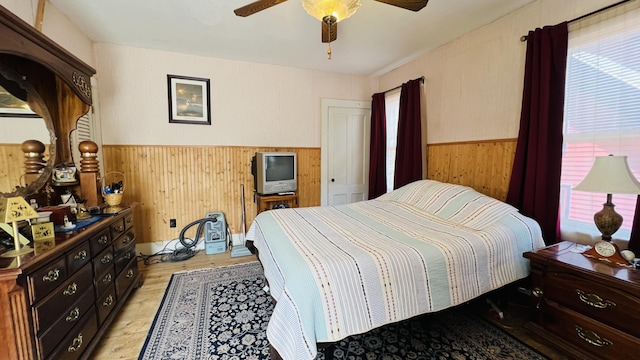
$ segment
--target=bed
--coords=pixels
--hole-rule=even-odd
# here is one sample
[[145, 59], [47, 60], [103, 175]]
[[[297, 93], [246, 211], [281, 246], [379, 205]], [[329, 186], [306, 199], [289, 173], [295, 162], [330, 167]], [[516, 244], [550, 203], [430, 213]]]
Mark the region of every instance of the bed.
[[529, 275], [529, 263], [521, 256], [524, 252], [544, 246], [539, 225], [509, 205], [479, 193], [468, 187], [422, 179], [372, 200], [336, 206], [280, 209], [260, 213], [251, 225], [246, 237], [256, 248], [276, 304], [267, 329], [267, 336], [273, 348], [284, 359], [313, 359], [317, 353], [317, 344], [334, 342], [354, 334], [363, 333], [380, 326], [455, 306]]

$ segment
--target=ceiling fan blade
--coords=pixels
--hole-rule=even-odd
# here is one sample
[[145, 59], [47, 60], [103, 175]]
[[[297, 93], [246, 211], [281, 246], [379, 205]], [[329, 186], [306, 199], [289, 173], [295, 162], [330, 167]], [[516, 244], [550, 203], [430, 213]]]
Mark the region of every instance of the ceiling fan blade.
[[[322, 26], [322, 42], [325, 43], [329, 43], [335, 41], [337, 38], [337, 22], [332, 23], [332, 25], [328, 25], [327, 23], [323, 22], [321, 22]], [[330, 33], [331, 37], [331, 39], [329, 39], [329, 33]], [[329, 32], [329, 28], [331, 31]], [[331, 28], [328, 27], [331, 26]]]
[[416, 12], [420, 10], [426, 6], [429, 0], [373, 0], [375, 1], [395, 6]]
[[246, 17], [286, 1], [288, 0], [259, 0], [234, 10], [234, 12], [237, 16]]

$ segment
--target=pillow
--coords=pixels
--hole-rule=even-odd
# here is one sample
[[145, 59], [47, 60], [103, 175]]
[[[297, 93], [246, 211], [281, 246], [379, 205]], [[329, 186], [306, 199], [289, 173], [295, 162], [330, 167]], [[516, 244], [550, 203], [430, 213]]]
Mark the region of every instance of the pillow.
[[477, 230], [481, 230], [491, 225], [505, 216], [519, 211], [516, 208], [510, 205], [470, 189], [467, 191], [463, 192], [452, 198], [439, 210], [434, 214], [440, 217], [464, 226]]
[[376, 200], [404, 202], [442, 218], [479, 231], [508, 215], [519, 211], [510, 205], [480, 193], [466, 186], [444, 183], [432, 180], [421, 180], [406, 185], [389, 193], [380, 196]]

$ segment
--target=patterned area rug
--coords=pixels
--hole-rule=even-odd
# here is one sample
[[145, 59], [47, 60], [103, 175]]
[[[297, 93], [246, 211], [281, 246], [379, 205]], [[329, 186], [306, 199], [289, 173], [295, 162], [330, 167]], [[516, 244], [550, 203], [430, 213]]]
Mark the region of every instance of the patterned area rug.
[[[270, 297], [262, 290], [266, 284], [259, 262], [241, 264], [213, 269], [204, 269], [173, 274], [138, 360], [181, 359], [197, 360], [232, 359], [269, 359], [269, 346], [265, 331], [273, 306]], [[452, 310], [418, 317], [379, 328], [365, 334], [349, 337], [321, 351], [316, 359], [455, 359], [548, 359], [542, 355], [513, 338], [502, 330], [471, 314], [467, 314], [463, 309], [457, 308]]]

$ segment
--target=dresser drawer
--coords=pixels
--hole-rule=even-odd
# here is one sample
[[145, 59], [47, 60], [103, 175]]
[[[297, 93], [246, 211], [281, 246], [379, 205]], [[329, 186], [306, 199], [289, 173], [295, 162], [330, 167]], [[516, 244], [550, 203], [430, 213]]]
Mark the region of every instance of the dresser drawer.
[[134, 223], [133, 214], [128, 214], [124, 216], [124, 218], [125, 230], [130, 228], [133, 224]]
[[30, 298], [32, 304], [44, 297], [67, 279], [66, 262], [64, 257], [60, 257], [55, 261], [36, 271], [28, 276], [28, 281], [30, 288]]
[[79, 269], [85, 264], [91, 260], [90, 244], [86, 242], [70, 251], [66, 254], [68, 274], [72, 274]]
[[124, 218], [120, 218], [112, 223], [110, 226], [111, 236], [112, 239], [117, 239], [117, 237], [121, 235], [126, 230], [125, 225]]
[[116, 274], [119, 274], [130, 261], [132, 259], [136, 258], [135, 242], [131, 242], [129, 246], [123, 249], [120, 253], [116, 254], [116, 258], [115, 263]]
[[543, 287], [544, 298], [563, 305], [592, 318], [627, 332], [636, 337], [640, 337], [640, 330], [638, 326], [640, 322], [640, 294], [636, 294], [613, 287], [612, 284], [601, 284], [591, 278], [585, 278], [578, 275], [574, 272], [564, 271], [560, 269], [550, 268], [547, 272]]
[[85, 350], [97, 332], [98, 328], [96, 314], [94, 307], [91, 307], [84, 317], [80, 321], [67, 335], [61, 342], [54, 352], [46, 360], [74, 360], [79, 358]]
[[111, 285], [113, 286], [108, 287], [104, 294], [96, 300], [96, 305], [98, 313], [98, 320], [100, 325], [102, 324], [115, 306], [116, 302], [115, 286]]
[[110, 246], [106, 248], [93, 259], [94, 273], [98, 276], [113, 268], [114, 260], [113, 248]]
[[108, 287], [113, 285], [115, 282], [116, 276], [113, 268], [109, 268], [108, 271], [101, 275], [96, 276], [95, 280], [95, 284], [96, 296], [100, 297]]
[[92, 254], [96, 254], [100, 253], [103, 249], [111, 243], [111, 235], [110, 228], [106, 228], [98, 233], [98, 234], [93, 236], [89, 241], [91, 248]]
[[[71, 306], [70, 310], [66, 311], [58, 320], [41, 335], [37, 338], [39, 349], [39, 353], [46, 357], [59, 344], [61, 340], [77, 323], [89, 310], [94, 311], [92, 306], [94, 302], [94, 298], [92, 292], [87, 292], [75, 303]], [[56, 315], [60, 315], [60, 313], [56, 313]]]
[[138, 272], [137, 263], [135, 259], [132, 259], [129, 263], [121, 273], [117, 276], [116, 285], [116, 294], [118, 300], [122, 298], [126, 291], [133, 282], [137, 276]]
[[115, 239], [113, 244], [114, 248], [114, 253], [119, 254], [126, 248], [131, 244], [135, 243], [135, 238], [134, 229], [130, 228], [123, 234], [119, 237]]
[[637, 352], [640, 347], [640, 339], [585, 316], [554, 302], [546, 300], [543, 305], [545, 313], [542, 326], [546, 329], [554, 333], [558, 336], [582, 349], [588, 353], [593, 355], [594, 359], [628, 359], [637, 357]]
[[89, 263], [60, 286], [42, 301], [34, 307], [34, 325], [36, 333], [44, 331], [63, 313], [70, 309], [72, 304], [76, 303], [83, 295], [88, 293], [93, 297], [94, 294], [91, 265]]

